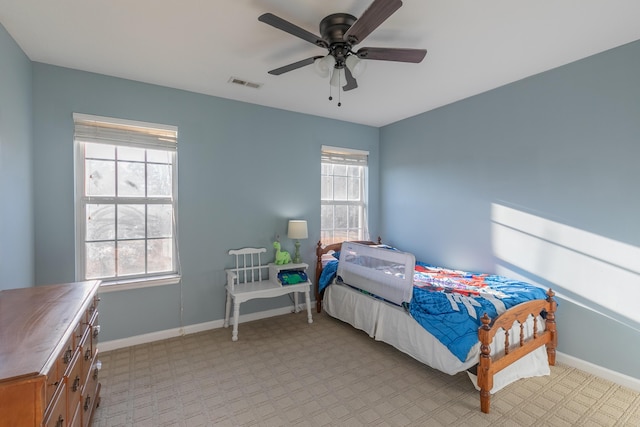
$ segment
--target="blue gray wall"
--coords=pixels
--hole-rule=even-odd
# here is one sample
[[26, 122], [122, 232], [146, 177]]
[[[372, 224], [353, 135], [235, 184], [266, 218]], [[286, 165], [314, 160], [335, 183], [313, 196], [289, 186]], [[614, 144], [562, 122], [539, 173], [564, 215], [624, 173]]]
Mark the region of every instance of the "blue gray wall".
[[560, 338], [559, 351], [640, 379], [640, 324], [637, 306], [640, 282], [640, 42], [636, 42], [382, 128], [380, 133], [382, 234], [388, 241], [416, 254], [417, 259], [436, 264], [477, 271], [506, 272], [556, 290], [560, 296], [558, 319]]
[[[320, 213], [320, 151], [323, 144], [368, 150], [370, 154], [371, 231], [378, 233], [378, 151], [379, 129], [300, 114], [38, 63], [34, 63], [33, 73], [34, 111], [34, 153], [36, 256], [36, 284], [74, 281], [74, 207], [73, 112], [174, 125], [178, 126], [178, 213], [179, 249], [183, 280], [181, 284], [108, 293], [102, 294], [101, 321], [106, 341], [180, 327], [180, 300], [184, 305], [182, 325], [191, 325], [224, 318], [224, 267], [231, 267], [232, 259], [226, 252], [231, 249], [247, 246], [271, 248], [276, 235], [280, 235], [284, 248], [293, 251], [293, 243], [286, 238], [287, 220], [294, 218], [308, 220], [310, 238], [301, 242], [302, 259], [313, 266], [315, 245], [319, 239]], [[285, 306], [291, 301], [285, 296], [279, 299], [255, 300], [242, 304], [242, 314]]]
[[34, 241], [33, 220], [32, 147], [32, 115], [31, 104], [32, 92], [31, 88], [32, 70], [31, 62], [0, 23], [0, 290], [21, 287], [32, 286], [34, 278], [34, 262], [33, 245]]

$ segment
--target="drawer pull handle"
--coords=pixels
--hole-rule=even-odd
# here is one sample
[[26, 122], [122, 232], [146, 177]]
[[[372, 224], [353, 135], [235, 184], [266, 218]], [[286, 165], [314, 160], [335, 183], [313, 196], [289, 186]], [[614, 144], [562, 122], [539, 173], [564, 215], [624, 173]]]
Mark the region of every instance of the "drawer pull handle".
[[100, 370], [96, 367], [93, 372], [93, 378], [95, 381], [98, 377], [99, 371]]
[[90, 348], [86, 350], [84, 355], [84, 359], [88, 361], [91, 357], [91, 350]]
[[64, 364], [68, 364], [71, 360], [72, 356], [73, 353], [71, 348], [68, 348], [65, 353], [63, 358], [63, 362]]
[[63, 427], [64, 423], [64, 419], [61, 414], [59, 417], [56, 424], [56, 427]]
[[89, 396], [87, 396], [85, 400], [84, 407], [84, 411], [87, 411], [90, 407], [91, 397]]
[[77, 391], [80, 385], [80, 376], [79, 378], [78, 374], [74, 380], [72, 387], [72, 391], [75, 392]]
[[100, 325], [96, 325], [95, 327], [94, 325], [93, 338], [97, 338], [100, 331]]

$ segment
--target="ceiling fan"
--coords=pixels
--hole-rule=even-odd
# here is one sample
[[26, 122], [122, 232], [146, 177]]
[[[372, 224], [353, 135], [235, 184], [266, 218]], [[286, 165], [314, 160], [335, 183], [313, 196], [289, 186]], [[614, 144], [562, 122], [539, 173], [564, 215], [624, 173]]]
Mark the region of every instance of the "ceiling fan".
[[279, 75], [308, 65], [315, 64], [316, 72], [325, 78], [331, 75], [330, 81], [332, 86], [342, 86], [343, 91], [349, 91], [358, 87], [356, 78], [363, 70], [366, 63], [360, 60], [381, 60], [414, 63], [420, 63], [428, 52], [424, 49], [363, 47], [354, 52], [354, 46], [360, 43], [372, 32], [402, 6], [402, 0], [374, 0], [372, 4], [367, 8], [359, 19], [347, 13], [336, 13], [326, 16], [319, 24], [320, 37], [270, 13], [266, 13], [260, 16], [258, 20], [309, 42], [329, 51], [326, 56], [315, 56], [292, 63], [272, 70], [267, 73], [274, 75]]

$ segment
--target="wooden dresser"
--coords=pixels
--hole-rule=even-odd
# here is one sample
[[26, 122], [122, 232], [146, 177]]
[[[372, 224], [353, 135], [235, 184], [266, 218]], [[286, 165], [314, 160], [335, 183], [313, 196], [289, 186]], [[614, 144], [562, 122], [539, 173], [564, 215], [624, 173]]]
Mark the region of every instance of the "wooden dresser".
[[100, 384], [98, 380], [99, 365], [97, 344], [100, 327], [98, 321], [98, 296], [99, 281], [80, 282], [0, 291], [0, 427], [31, 426], [88, 426], [99, 401]]

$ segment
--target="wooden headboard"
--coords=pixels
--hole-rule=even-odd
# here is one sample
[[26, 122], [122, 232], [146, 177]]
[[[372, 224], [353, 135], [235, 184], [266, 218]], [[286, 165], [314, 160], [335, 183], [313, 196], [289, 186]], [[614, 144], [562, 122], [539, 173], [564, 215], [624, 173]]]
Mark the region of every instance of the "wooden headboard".
[[[316, 307], [319, 314], [322, 310], [322, 304], [323, 292], [318, 292], [319, 279], [323, 270], [322, 259], [323, 255], [328, 253], [340, 251], [343, 242], [334, 243], [324, 246], [321, 241], [318, 241], [316, 251], [317, 260], [316, 262], [315, 289]], [[354, 241], [352, 242], [369, 245], [378, 245], [382, 243], [381, 238], [378, 236], [377, 242], [369, 241]]]

